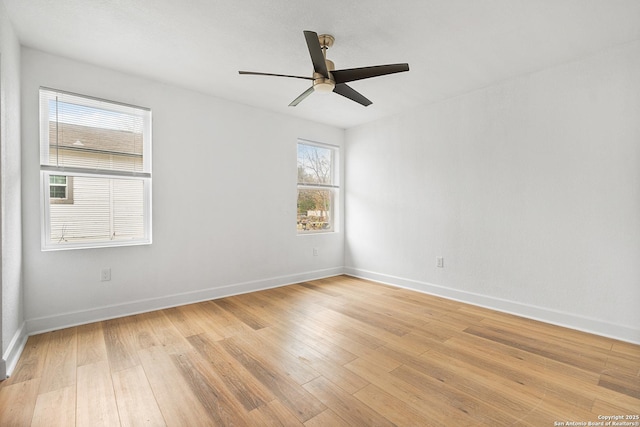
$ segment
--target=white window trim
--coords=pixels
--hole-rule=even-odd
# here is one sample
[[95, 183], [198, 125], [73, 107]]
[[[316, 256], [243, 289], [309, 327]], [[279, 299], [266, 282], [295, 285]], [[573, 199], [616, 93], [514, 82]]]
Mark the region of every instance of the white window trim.
[[340, 209], [340, 174], [341, 148], [339, 145], [319, 142], [298, 138], [296, 145], [296, 157], [299, 144], [327, 149], [331, 149], [332, 154], [331, 165], [332, 184], [310, 184], [297, 182], [296, 189], [296, 200], [299, 189], [329, 189], [332, 193], [332, 197], [331, 204], [332, 208], [331, 217], [332, 225], [331, 229], [296, 231], [297, 236], [309, 236], [321, 234], [340, 233]]
[[[129, 114], [138, 110], [147, 112], [149, 119], [144, 121], [144, 137], [143, 172], [136, 172], [75, 167], [65, 167], [48, 165], [49, 159], [49, 109], [40, 112], [40, 181], [41, 203], [41, 251], [50, 251], [112, 247], [147, 245], [152, 244], [152, 191], [151, 168], [152, 148], [151, 137], [152, 123], [151, 110], [147, 108], [45, 87], [40, 87], [40, 96], [51, 98], [51, 92], [76, 96], [83, 99], [83, 105], [104, 109], [104, 102], [113, 105], [116, 111], [120, 111], [119, 106]], [[60, 243], [51, 241], [51, 220], [49, 208], [51, 204], [49, 186], [50, 175], [64, 175], [70, 177], [87, 177], [113, 179], [134, 179], [143, 181], [143, 204], [144, 226], [143, 237], [139, 239], [123, 240], [83, 242]], [[42, 110], [42, 100], [39, 106]]]

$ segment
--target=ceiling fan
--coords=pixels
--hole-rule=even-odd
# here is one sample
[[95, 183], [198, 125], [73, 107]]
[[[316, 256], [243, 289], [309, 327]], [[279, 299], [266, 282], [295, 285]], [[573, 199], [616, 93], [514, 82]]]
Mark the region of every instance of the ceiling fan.
[[333, 62], [325, 57], [327, 49], [333, 45], [335, 40], [333, 36], [325, 34], [319, 35], [312, 31], [303, 31], [313, 65], [314, 71], [312, 77], [243, 71], [239, 71], [240, 74], [285, 77], [312, 80], [312, 86], [291, 102], [288, 106], [296, 106], [314, 91], [326, 93], [335, 92], [366, 107], [373, 103], [361, 94], [346, 84], [348, 82], [401, 72], [410, 71], [407, 63], [372, 66], [340, 70], [336, 70]]

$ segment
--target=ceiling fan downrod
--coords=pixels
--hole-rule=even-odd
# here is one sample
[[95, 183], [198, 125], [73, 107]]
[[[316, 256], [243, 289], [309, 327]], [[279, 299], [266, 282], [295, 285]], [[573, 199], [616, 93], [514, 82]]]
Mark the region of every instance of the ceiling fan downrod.
[[328, 93], [333, 92], [335, 85], [331, 72], [335, 70], [335, 65], [332, 60], [327, 59], [327, 52], [328, 48], [332, 47], [336, 39], [331, 35], [323, 34], [318, 36], [318, 40], [322, 51], [328, 75], [326, 76], [314, 71], [313, 76], [313, 88], [315, 92], [324, 93]]

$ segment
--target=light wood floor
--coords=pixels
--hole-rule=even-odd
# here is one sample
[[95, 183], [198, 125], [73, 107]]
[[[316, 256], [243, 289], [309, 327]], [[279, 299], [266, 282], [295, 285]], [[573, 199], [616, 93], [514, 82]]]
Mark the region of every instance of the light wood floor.
[[640, 413], [640, 346], [579, 332], [413, 292], [342, 276], [86, 325], [30, 337], [13, 376], [0, 384], [0, 426], [49, 425], [53, 426], [146, 425], [193, 426], [205, 425], [270, 426], [439, 426], [508, 425], [553, 426], [568, 422], [597, 422], [599, 415], [634, 415]]

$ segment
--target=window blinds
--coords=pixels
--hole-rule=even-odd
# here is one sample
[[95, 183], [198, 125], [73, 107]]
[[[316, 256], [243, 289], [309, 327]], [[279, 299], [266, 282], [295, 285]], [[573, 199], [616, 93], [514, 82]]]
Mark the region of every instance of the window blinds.
[[151, 172], [151, 155], [150, 151], [151, 127], [151, 113], [149, 109], [111, 102], [43, 88], [40, 92], [41, 125], [41, 165], [43, 170], [77, 172], [84, 172], [107, 175], [123, 175], [149, 177]]

